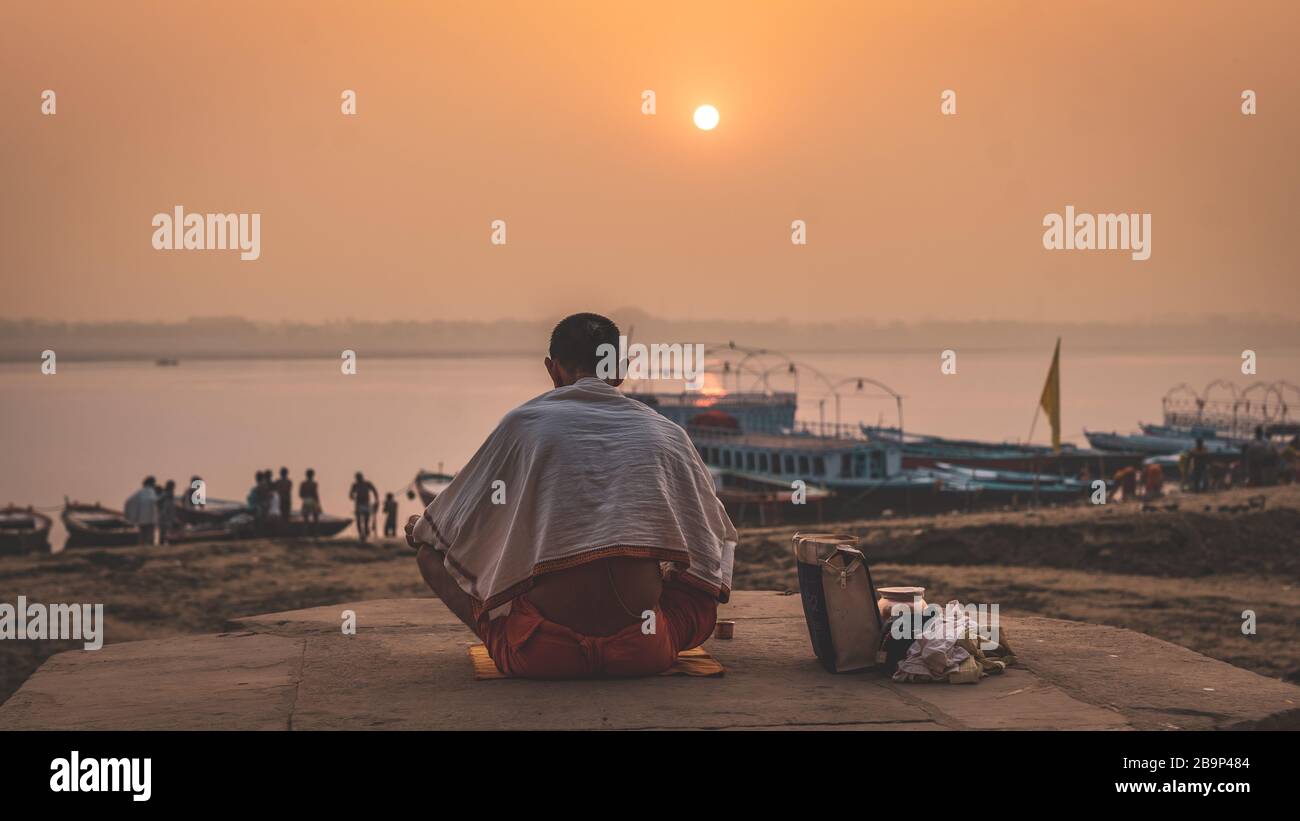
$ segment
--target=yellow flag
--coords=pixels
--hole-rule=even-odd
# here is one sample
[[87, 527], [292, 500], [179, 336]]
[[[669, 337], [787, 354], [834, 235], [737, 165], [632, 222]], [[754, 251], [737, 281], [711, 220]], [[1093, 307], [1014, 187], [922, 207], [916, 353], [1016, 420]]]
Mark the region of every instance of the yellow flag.
[[1048, 418], [1052, 431], [1052, 443], [1054, 452], [1060, 453], [1060, 371], [1059, 367], [1060, 339], [1058, 337], [1052, 362], [1040, 400], [1040, 406]]

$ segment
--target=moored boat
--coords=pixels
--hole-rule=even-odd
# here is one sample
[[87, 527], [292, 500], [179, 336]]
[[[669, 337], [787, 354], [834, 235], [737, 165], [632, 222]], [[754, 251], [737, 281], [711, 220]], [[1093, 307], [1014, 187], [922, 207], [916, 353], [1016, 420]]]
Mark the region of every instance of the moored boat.
[[1083, 431], [1091, 445], [1098, 450], [1107, 451], [1108, 458], [1116, 451], [1141, 454], [1144, 458], [1155, 455], [1173, 455], [1192, 449], [1199, 438], [1209, 453], [1239, 453], [1243, 443], [1239, 440], [1216, 437], [1213, 431], [1204, 431], [1191, 429], [1181, 430], [1163, 426], [1143, 425], [1141, 433], [1122, 434], [1115, 432]]
[[956, 439], [924, 434], [900, 434], [897, 428], [861, 425], [862, 434], [869, 440], [897, 445], [903, 450], [902, 466], [907, 469], [935, 467], [944, 464], [988, 470], [1077, 476], [1086, 469], [1091, 475], [1110, 472], [1126, 466], [1138, 466], [1146, 453], [1126, 445], [1118, 439], [1106, 440], [1106, 448], [1091, 439], [1092, 448], [1084, 449], [1065, 443], [1057, 453], [1049, 446], [1005, 442], [1001, 443]]
[[51, 518], [29, 506], [25, 508], [10, 504], [4, 508], [0, 508], [0, 553], [23, 553], [34, 549], [49, 548], [48, 535], [52, 525]]
[[1080, 498], [1090, 490], [1090, 484], [1072, 477], [1030, 472], [973, 468], [943, 463], [938, 463], [933, 470], [934, 475], [946, 484], [963, 488], [980, 495], [983, 500], [1003, 502], [1036, 498], [1046, 501], [1068, 501]]
[[413, 480], [413, 493], [418, 494], [423, 505], [428, 506], [453, 480], [455, 476], [440, 472], [421, 470]]
[[[300, 515], [295, 513], [288, 520], [272, 519], [269, 525], [273, 535], [287, 537], [310, 537], [309, 523], [302, 519]], [[332, 537], [344, 531], [352, 522], [352, 518], [325, 514], [320, 514], [316, 529], [316, 537]]]
[[[779, 522], [864, 517], [892, 513], [920, 514], [972, 509], [994, 505], [1067, 502], [1082, 498], [1089, 484], [1073, 477], [1076, 473], [1111, 470], [1130, 462], [1140, 464], [1140, 454], [1100, 454], [1068, 447], [1056, 454], [1050, 447], [979, 442], [920, 435], [903, 435], [898, 428], [837, 425], [833, 435], [824, 434], [825, 425], [796, 424], [777, 433], [748, 431], [743, 420], [719, 408], [698, 409], [684, 427], [714, 478], [718, 496], [736, 523], [765, 525]], [[792, 490], [800, 480], [805, 492], [800, 504], [792, 504]], [[759, 403], [748, 402], [745, 407], [751, 412]], [[638, 397], [654, 408], [663, 405]], [[773, 403], [784, 408], [783, 398]]]
[[[936, 512], [967, 507], [974, 491], [928, 471], [903, 470], [898, 445], [850, 437], [817, 435], [810, 433], [750, 434], [743, 431], [738, 420], [719, 410], [697, 415], [686, 430], [710, 472], [724, 478], [718, 494], [735, 522], [749, 525], [878, 515], [887, 510], [913, 513]], [[790, 505], [794, 482], [803, 481], [805, 496], [802, 505]], [[782, 492], [759, 497], [751, 491], [782, 487]]]
[[244, 503], [236, 501], [219, 499], [210, 499], [202, 506], [188, 504], [188, 499], [178, 496], [175, 502], [177, 517], [182, 523], [203, 527], [220, 527], [221, 523], [238, 514], [247, 512], [248, 508]]
[[[244, 510], [217, 523], [207, 522], [188, 525], [166, 534], [169, 543], [186, 543], [264, 538], [304, 538], [312, 536], [310, 525], [297, 513], [292, 514], [287, 521], [279, 517], [268, 518], [264, 532], [259, 534], [256, 530], [254, 518]], [[352, 524], [351, 518], [321, 513], [315, 529], [315, 537], [320, 538], [332, 537], [339, 534]]]
[[70, 502], [65, 505], [61, 518], [68, 534], [66, 547], [108, 546], [138, 544], [140, 536], [139, 528], [125, 518], [121, 512], [106, 508], [98, 504], [85, 504]]

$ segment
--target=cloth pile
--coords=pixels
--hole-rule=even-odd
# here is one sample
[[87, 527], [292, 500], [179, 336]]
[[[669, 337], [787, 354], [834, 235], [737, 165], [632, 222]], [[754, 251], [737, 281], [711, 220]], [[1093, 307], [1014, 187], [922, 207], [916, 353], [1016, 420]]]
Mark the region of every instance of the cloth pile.
[[989, 636], [981, 636], [976, 622], [971, 620], [967, 609], [958, 600], [947, 602], [942, 613], [926, 623], [920, 636], [913, 641], [905, 657], [899, 661], [892, 678], [898, 682], [922, 682], [977, 683], [982, 677], [1003, 672], [1015, 662], [1015, 657], [999, 627], [996, 641], [991, 641]]

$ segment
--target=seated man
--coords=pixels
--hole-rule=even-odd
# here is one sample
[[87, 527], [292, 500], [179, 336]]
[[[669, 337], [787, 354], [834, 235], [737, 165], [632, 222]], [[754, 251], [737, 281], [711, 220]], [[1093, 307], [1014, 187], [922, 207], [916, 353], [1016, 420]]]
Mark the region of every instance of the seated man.
[[711, 476], [683, 428], [617, 390], [618, 379], [597, 379], [602, 344], [618, 347], [619, 330], [612, 321], [594, 314], [575, 314], [555, 326], [545, 364], [555, 388], [509, 412], [461, 472], [422, 514], [410, 518], [405, 529], [424, 579], [444, 603], [481, 638], [502, 674], [535, 678], [654, 675], [671, 667], [679, 651], [700, 645], [713, 631], [717, 603], [729, 597], [736, 532], [717, 497]]

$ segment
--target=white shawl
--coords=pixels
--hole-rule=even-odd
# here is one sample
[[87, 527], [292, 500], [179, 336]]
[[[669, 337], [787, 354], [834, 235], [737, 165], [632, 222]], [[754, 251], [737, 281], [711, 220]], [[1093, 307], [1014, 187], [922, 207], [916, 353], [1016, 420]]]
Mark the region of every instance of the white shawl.
[[737, 533], [716, 495], [712, 477], [683, 429], [650, 408], [597, 378], [585, 377], [573, 385], [549, 391], [509, 412], [451, 484], [430, 504], [414, 529], [413, 538], [442, 552], [447, 570], [477, 603], [476, 613], [496, 608], [528, 590], [536, 576], [610, 556], [649, 557], [674, 564], [679, 577], [724, 601], [728, 600]]

